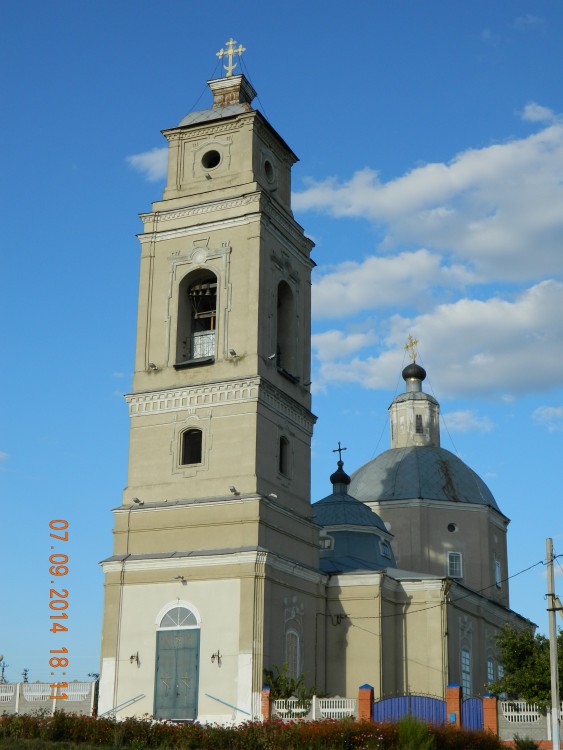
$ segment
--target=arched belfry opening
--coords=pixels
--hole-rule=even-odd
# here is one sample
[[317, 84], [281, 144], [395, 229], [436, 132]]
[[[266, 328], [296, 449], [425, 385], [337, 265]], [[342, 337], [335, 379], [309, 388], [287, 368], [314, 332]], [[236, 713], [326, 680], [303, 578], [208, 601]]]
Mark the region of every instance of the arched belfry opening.
[[295, 375], [296, 367], [296, 321], [294, 295], [288, 283], [282, 280], [278, 285], [277, 294], [277, 364], [280, 369], [290, 374]]
[[215, 358], [216, 348], [217, 293], [217, 277], [211, 271], [201, 269], [188, 274], [179, 284], [178, 301], [176, 364], [209, 360]]

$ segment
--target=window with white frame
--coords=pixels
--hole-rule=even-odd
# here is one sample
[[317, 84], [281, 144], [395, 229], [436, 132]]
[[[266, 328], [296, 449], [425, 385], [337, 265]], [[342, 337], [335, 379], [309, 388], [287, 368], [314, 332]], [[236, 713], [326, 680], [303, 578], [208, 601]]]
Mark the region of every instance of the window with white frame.
[[189, 609], [181, 606], [170, 609], [163, 617], [159, 625], [160, 628], [174, 628], [193, 627], [197, 626], [197, 619], [194, 613]]
[[461, 651], [461, 686], [463, 691], [463, 695], [467, 697], [467, 696], [471, 695], [472, 690], [471, 669], [471, 654], [468, 648], [463, 648]]
[[448, 552], [448, 576], [452, 578], [462, 578], [463, 573], [462, 564], [462, 554], [458, 552]]

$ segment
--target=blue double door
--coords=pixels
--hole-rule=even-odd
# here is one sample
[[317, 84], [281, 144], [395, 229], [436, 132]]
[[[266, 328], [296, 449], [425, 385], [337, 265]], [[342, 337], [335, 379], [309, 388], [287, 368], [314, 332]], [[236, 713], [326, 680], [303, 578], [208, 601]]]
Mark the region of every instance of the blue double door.
[[154, 718], [176, 720], [195, 720], [197, 716], [198, 704], [199, 657], [200, 629], [183, 629], [181, 630], [165, 630], [157, 631]]

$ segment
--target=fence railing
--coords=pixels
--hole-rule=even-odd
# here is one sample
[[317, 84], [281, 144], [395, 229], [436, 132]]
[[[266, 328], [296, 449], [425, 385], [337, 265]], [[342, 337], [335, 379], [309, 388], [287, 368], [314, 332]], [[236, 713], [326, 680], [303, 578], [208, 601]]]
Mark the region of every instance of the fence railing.
[[56, 710], [91, 715], [94, 707], [95, 689], [95, 682], [75, 682], [68, 682], [67, 687], [55, 687], [50, 683], [6, 683], [0, 684], [0, 713], [15, 714], [33, 714], [39, 711], [52, 715]]
[[272, 716], [285, 720], [300, 720], [309, 721], [319, 719], [338, 719], [357, 716], [357, 700], [339, 697], [321, 698], [315, 696], [308, 700], [300, 700], [296, 698], [272, 700]]
[[507, 721], [514, 723], [533, 723], [542, 719], [542, 714], [536, 706], [523, 701], [499, 701], [499, 707]]

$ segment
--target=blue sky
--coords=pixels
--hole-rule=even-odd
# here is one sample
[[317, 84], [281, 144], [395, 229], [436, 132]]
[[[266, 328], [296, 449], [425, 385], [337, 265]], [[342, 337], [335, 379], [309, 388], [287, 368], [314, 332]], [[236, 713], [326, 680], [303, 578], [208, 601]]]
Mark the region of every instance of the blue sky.
[[[64, 642], [49, 631], [49, 522], [58, 517], [70, 522], [70, 540], [54, 544], [70, 558], [64, 586], [69, 592], [69, 676], [80, 679], [98, 670], [103, 589], [98, 561], [112, 553], [112, 511], [127, 480], [128, 418], [122, 395], [131, 388], [136, 313], [140, 222], [136, 216], [161, 196], [162, 129], [176, 125], [189, 111], [209, 106], [206, 80], [221, 73], [215, 53], [232, 36], [245, 46], [244, 67], [259, 95], [256, 104], [302, 160], [294, 168], [294, 207], [297, 218], [315, 242], [313, 411], [319, 416], [313, 443], [312, 499], [328, 494], [336, 443], [342, 440], [347, 471], [352, 471], [388, 447], [387, 408], [399, 388], [407, 333], [419, 338], [420, 361], [428, 371], [427, 388], [442, 402], [442, 445], [457, 454], [485, 479], [508, 518], [510, 575], [545, 559], [545, 538], [552, 535], [556, 553], [563, 553], [560, 468], [563, 432], [563, 4], [539, 0], [483, 2], [354, 0], [346, 5], [325, 0], [197, 4], [187, 1], [24, 1], [3, 6], [0, 65], [3, 72], [2, 165], [3, 246], [0, 277], [3, 363], [1, 370], [0, 494], [3, 512], [0, 643], [13, 682], [27, 666], [32, 680], [49, 678], [49, 651]], [[511, 579], [511, 606], [547, 630], [543, 565]], [[563, 576], [559, 566], [556, 587], [561, 597]]]

